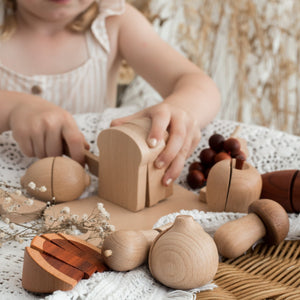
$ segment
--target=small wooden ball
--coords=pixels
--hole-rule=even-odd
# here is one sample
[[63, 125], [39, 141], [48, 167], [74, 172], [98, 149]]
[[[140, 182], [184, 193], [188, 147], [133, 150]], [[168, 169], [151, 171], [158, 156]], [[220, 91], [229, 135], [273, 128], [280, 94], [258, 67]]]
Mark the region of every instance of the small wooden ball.
[[203, 173], [201, 171], [197, 170], [192, 170], [192, 171], [188, 173], [187, 178], [187, 182], [192, 189], [194, 189], [201, 188], [205, 183], [205, 177]]
[[220, 152], [218, 153], [217, 153], [214, 159], [215, 164], [216, 163], [222, 160], [229, 159], [231, 159], [231, 157], [228, 153], [224, 152]]
[[205, 169], [205, 168], [202, 163], [198, 162], [193, 162], [189, 167], [189, 172], [191, 172], [193, 170], [198, 170], [203, 173], [204, 173]]
[[153, 277], [166, 286], [176, 289], [191, 289], [205, 285], [213, 279], [217, 271], [219, 258], [216, 245], [213, 240], [191, 216], [178, 216], [170, 229], [163, 232], [155, 239], [150, 249], [148, 262], [150, 271]]
[[208, 142], [211, 149], [212, 149], [217, 152], [219, 152], [223, 150], [224, 143], [225, 139], [222, 135], [215, 133], [217, 134], [214, 134], [210, 137]]
[[21, 179], [21, 185], [26, 189], [29, 194], [37, 199], [45, 201], [65, 202], [77, 199], [83, 192], [90, 183], [90, 177], [79, 163], [67, 157], [46, 157], [48, 158], [41, 159], [32, 164], [27, 170], [25, 174]]
[[226, 140], [225, 139], [224, 146], [224, 150], [232, 155], [238, 154], [240, 152], [240, 148], [241, 146], [239, 141], [235, 138], [230, 138]]
[[200, 153], [199, 157], [201, 162], [206, 166], [212, 166], [214, 163], [214, 158], [216, 154], [216, 152], [210, 148], [204, 148]]

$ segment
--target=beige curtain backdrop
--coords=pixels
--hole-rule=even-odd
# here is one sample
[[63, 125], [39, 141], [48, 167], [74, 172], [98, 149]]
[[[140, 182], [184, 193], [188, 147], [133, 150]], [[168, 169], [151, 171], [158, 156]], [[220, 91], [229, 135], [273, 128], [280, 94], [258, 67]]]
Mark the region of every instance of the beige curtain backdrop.
[[159, 31], [162, 37], [173, 45], [211, 76], [217, 84], [222, 94], [222, 108], [218, 118], [234, 120], [261, 125], [295, 134], [300, 135], [300, 46], [300, 0], [151, 0], [128, 0], [140, 10], [152, 23]]

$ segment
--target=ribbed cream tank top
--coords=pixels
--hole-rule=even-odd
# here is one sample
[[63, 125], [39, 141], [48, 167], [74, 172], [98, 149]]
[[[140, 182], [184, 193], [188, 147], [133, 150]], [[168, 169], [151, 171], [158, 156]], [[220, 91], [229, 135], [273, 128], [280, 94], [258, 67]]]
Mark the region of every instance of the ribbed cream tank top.
[[[93, 22], [90, 30], [86, 32], [86, 37], [89, 54], [88, 60], [81, 66], [65, 73], [52, 75], [39, 75], [29, 76], [21, 74], [7, 68], [0, 62], [0, 90], [5, 90], [37, 94], [47, 100], [56, 104], [72, 113], [101, 112], [108, 106], [112, 99], [107, 99], [106, 95], [107, 91], [107, 78], [108, 70], [107, 63], [110, 46], [105, 23], [105, 18], [109, 16], [122, 14], [124, 10], [125, 4], [125, 0], [99, 0], [100, 9], [99, 14]], [[0, 24], [2, 24], [3, 16], [3, 0], [0, 0]]]

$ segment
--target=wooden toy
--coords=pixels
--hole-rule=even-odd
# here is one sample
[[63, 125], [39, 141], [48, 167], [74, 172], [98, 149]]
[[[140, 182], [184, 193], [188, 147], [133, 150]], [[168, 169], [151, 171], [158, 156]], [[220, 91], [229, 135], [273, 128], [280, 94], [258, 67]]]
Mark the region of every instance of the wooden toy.
[[46, 201], [57, 202], [56, 203], [70, 201], [76, 199], [82, 194], [84, 190], [90, 183], [90, 177], [79, 163], [67, 157], [49, 157], [37, 161], [28, 168], [25, 174], [21, 179], [21, 184], [27, 191], [30, 195], [40, 200]]
[[253, 245], [257, 241], [264, 237], [264, 238], [269, 244], [276, 245], [280, 243], [287, 236], [289, 229], [289, 220], [286, 212], [281, 205], [274, 201], [267, 199], [261, 199], [253, 202], [249, 207], [249, 214], [239, 219], [232, 221], [226, 223], [217, 229], [214, 236], [214, 239], [220, 254], [228, 258], [235, 258], [241, 255]]
[[2, 218], [9, 218], [10, 221], [16, 223], [22, 223], [31, 221], [39, 218], [46, 207], [46, 203], [38, 200], [29, 198], [20, 193], [16, 192], [7, 192], [0, 189], [0, 214]]
[[98, 138], [98, 145], [100, 154], [99, 159], [99, 184], [98, 193], [100, 197], [132, 211], [138, 211], [151, 206], [168, 197], [172, 194], [172, 185], [165, 187], [161, 182], [165, 169], [158, 169], [154, 167], [153, 162], [165, 146], [165, 142], [161, 141], [155, 148], [150, 148], [146, 142], [151, 125], [151, 120], [147, 118], [142, 118], [120, 126], [110, 128], [101, 132]]
[[[199, 161], [195, 161], [190, 165], [186, 180], [191, 189], [198, 189], [204, 187], [208, 177], [208, 175], [211, 169], [214, 165], [220, 161], [227, 159], [231, 160], [233, 158], [239, 159], [241, 161], [245, 161], [249, 153], [246, 140], [238, 137], [238, 133], [240, 129], [240, 126], [237, 126], [232, 134], [231, 134], [230, 138], [226, 139], [221, 135], [216, 133], [211, 136], [208, 141], [209, 147], [202, 150], [199, 155]], [[203, 192], [200, 196], [200, 201], [206, 202]]]
[[283, 170], [262, 174], [262, 187], [261, 198], [268, 198], [273, 200], [279, 203], [285, 208], [287, 212], [292, 213], [292, 212], [299, 213], [300, 211], [300, 172], [297, 170]]
[[261, 177], [258, 171], [248, 163], [244, 162], [241, 166], [237, 166], [241, 169], [236, 168], [236, 164], [241, 162], [235, 159], [230, 160], [223, 160], [219, 162], [212, 167], [208, 176], [206, 188], [206, 199], [209, 211], [215, 211], [222, 212], [220, 211], [235, 212], [247, 212], [250, 204], [254, 201], [259, 199], [261, 191], [262, 183]]
[[212, 280], [217, 271], [219, 258], [216, 246], [213, 240], [191, 216], [178, 216], [171, 228], [160, 233], [153, 242], [149, 254], [149, 268], [151, 273], [155, 279], [167, 286], [176, 289], [190, 289], [202, 286]]
[[130, 231], [122, 230], [116, 231], [105, 238], [103, 243], [102, 250], [104, 258], [104, 262], [112, 269], [116, 271], [126, 271], [131, 270], [139, 266], [145, 262], [148, 258], [148, 253], [151, 245], [153, 241], [160, 232], [169, 228], [173, 224], [169, 224], [152, 230], [140, 231]]
[[22, 279], [22, 284], [23, 288], [31, 292], [40, 293], [51, 293], [56, 290], [70, 290], [83, 278], [89, 278], [95, 271], [102, 272], [107, 269], [102, 262], [101, 251], [96, 247], [78, 238], [63, 234], [46, 234], [41, 236], [36, 236], [32, 241], [30, 247], [25, 248]]

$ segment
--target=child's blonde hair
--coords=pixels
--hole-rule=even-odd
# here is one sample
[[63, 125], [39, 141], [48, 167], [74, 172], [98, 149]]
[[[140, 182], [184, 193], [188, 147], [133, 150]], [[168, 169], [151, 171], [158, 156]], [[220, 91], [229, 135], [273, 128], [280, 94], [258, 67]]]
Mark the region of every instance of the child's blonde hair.
[[[76, 17], [67, 27], [70, 30], [78, 33], [86, 31], [91, 25], [93, 21], [96, 17], [99, 11], [99, 6], [97, 2], [93, 2], [87, 9]], [[12, 35], [16, 28], [15, 12], [17, 8], [17, 4], [16, 0], [3, 0], [4, 4], [4, 18], [2, 26], [0, 26], [0, 35], [2, 38], [6, 38]]]

